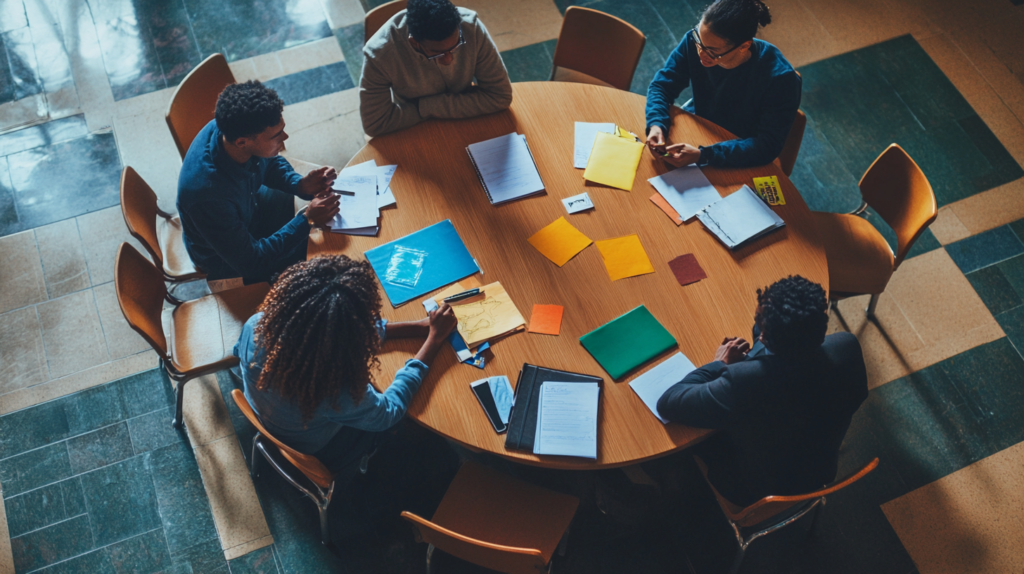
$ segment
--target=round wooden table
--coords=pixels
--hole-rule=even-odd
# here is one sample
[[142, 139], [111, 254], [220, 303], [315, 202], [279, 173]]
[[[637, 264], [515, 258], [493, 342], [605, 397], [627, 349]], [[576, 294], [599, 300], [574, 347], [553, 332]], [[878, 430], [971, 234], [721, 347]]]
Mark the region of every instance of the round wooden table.
[[[514, 102], [506, 112], [466, 120], [428, 121], [404, 131], [372, 139], [351, 161], [350, 165], [373, 159], [380, 165], [399, 165], [391, 184], [398, 206], [382, 210], [379, 237], [359, 237], [313, 231], [308, 256], [342, 253], [360, 259], [366, 250], [449, 218], [483, 271], [482, 284], [500, 281], [528, 323], [534, 303], [565, 306], [560, 336], [518, 333], [495, 342], [484, 370], [458, 363], [453, 351], [442, 349], [409, 410], [409, 416], [434, 431], [472, 449], [491, 452], [516, 461], [550, 468], [587, 469], [622, 466], [667, 454], [697, 443], [711, 431], [658, 422], [627, 383], [678, 350], [698, 366], [709, 362], [725, 336], [749, 336], [756, 304], [756, 289], [796, 273], [829, 288], [825, 256], [805, 203], [778, 165], [726, 170], [707, 168], [703, 171], [724, 197], [756, 177], [776, 175], [788, 204], [774, 208], [787, 226], [732, 253], [695, 219], [678, 227], [648, 199], [655, 191], [647, 180], [672, 168], [644, 151], [631, 192], [590, 184], [573, 168], [574, 122], [613, 122], [639, 135], [645, 131], [645, 97], [620, 90], [572, 83], [538, 82], [514, 84]], [[506, 375], [514, 383], [524, 362], [603, 377], [597, 460], [537, 455], [504, 449], [505, 435], [495, 434], [469, 387], [470, 382], [492, 375]], [[645, 305], [679, 343], [616, 383], [580, 344], [579, 337], [641, 304]], [[526, 135], [547, 193], [494, 207], [489, 203], [466, 152], [467, 145], [516, 131]], [[536, 251], [526, 239], [562, 215], [593, 241], [638, 233], [656, 273], [610, 282], [597, 247], [590, 246], [560, 268]], [[724, 129], [674, 108], [671, 140], [703, 145], [734, 138]], [[382, 390], [422, 343], [417, 340], [390, 340], [384, 346], [374, 384]], [[687, 252], [693, 253], [709, 277], [694, 284], [680, 287], [667, 262]], [[425, 310], [415, 301], [394, 309], [383, 294], [383, 316], [391, 321], [421, 320]], [[560, 199], [588, 191], [596, 209], [568, 216]]]

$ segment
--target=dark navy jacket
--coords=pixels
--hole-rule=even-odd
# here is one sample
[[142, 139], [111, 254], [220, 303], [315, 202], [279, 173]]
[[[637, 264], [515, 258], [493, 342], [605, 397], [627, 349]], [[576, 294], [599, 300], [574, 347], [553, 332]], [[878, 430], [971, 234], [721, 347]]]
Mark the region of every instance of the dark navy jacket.
[[707, 68], [701, 64], [691, 29], [669, 57], [664, 67], [655, 76], [648, 89], [646, 113], [647, 130], [655, 124], [667, 132], [670, 125], [669, 108], [685, 88], [692, 85], [693, 99], [683, 109], [723, 127], [739, 138], [702, 148], [699, 164], [717, 167], [752, 167], [769, 163], [778, 157], [792, 126], [801, 98], [802, 80], [776, 47], [759, 39], [753, 39], [750, 59], [736, 68], [727, 70], [719, 66]]
[[177, 206], [182, 224], [185, 247], [194, 264], [214, 280], [243, 276], [247, 283], [266, 280], [272, 272], [280, 271], [286, 262], [286, 256], [301, 242], [307, 242], [310, 229], [308, 222], [299, 214], [272, 236], [256, 239], [249, 231], [256, 207], [256, 195], [262, 184], [310, 200], [311, 196], [300, 195], [297, 190], [300, 177], [283, 157], [264, 158], [253, 157], [244, 165], [238, 164], [228, 156], [221, 143], [221, 133], [212, 120], [197, 135], [184, 158], [179, 177]]

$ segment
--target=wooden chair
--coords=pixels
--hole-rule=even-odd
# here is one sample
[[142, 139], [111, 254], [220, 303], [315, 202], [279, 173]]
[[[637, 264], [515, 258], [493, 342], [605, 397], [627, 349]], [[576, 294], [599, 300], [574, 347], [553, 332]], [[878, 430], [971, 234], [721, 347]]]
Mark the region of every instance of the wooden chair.
[[205, 274], [195, 268], [183, 244], [180, 218], [163, 211], [158, 207], [156, 195], [152, 189], [132, 167], [126, 166], [122, 173], [120, 191], [120, 201], [122, 213], [130, 234], [138, 240], [149, 253], [153, 262], [162, 270], [165, 282], [180, 283], [204, 278]]
[[179, 84], [171, 97], [165, 117], [166, 121], [181, 157], [184, 158], [195, 136], [213, 119], [218, 96], [225, 87], [237, 82], [224, 56], [216, 52], [204, 60], [191, 71]]
[[392, 17], [399, 12], [406, 9], [407, 0], [395, 0], [381, 5], [367, 12], [364, 18], [364, 44]]
[[467, 460], [453, 480], [432, 519], [428, 520], [409, 512], [402, 512], [401, 516], [416, 526], [419, 538], [428, 543], [427, 572], [431, 572], [431, 558], [435, 547], [459, 558], [486, 568], [512, 574], [534, 574], [548, 570], [551, 559], [571, 522], [579, 503], [579, 499], [523, 482]]
[[727, 520], [734, 531], [740, 549], [730, 570], [731, 574], [738, 572], [748, 546], [757, 539], [791, 524], [812, 510], [818, 508], [812, 520], [816, 521], [826, 501], [825, 497], [838, 491], [861, 479], [877, 467], [879, 459], [875, 458], [858, 471], [841, 481], [817, 491], [801, 495], [789, 496], [767, 496], [745, 508], [739, 507], [723, 497], [709, 480], [706, 464], [698, 457], [694, 455], [694, 459], [712, 490]]
[[[265, 428], [240, 389], [233, 389], [231, 394], [237, 406], [258, 432], [253, 439], [251, 462], [251, 475], [254, 480], [258, 475], [258, 453], [287, 481], [316, 503], [319, 510], [322, 544], [330, 545], [327, 510], [332, 498], [335, 486], [335, 476], [314, 456], [301, 453], [289, 447], [272, 436]], [[303, 477], [311, 483], [312, 489], [303, 484]], [[291, 469], [297, 470], [301, 476], [297, 476]]]
[[[937, 204], [931, 185], [919, 167], [899, 145], [891, 144], [873, 163], [864, 174], [859, 184], [862, 195], [862, 205], [850, 214], [811, 212], [825, 248], [829, 273], [830, 299], [835, 300], [857, 295], [872, 294], [866, 313], [869, 317], [873, 316], [878, 299], [894, 272], [903, 261], [917, 239], [937, 217]], [[897, 238], [897, 251], [895, 255], [882, 235], [862, 216], [869, 206], [895, 231]]]
[[172, 422], [175, 428], [182, 429], [182, 411], [184, 387], [189, 380], [235, 366], [240, 362], [233, 354], [233, 349], [245, 321], [253, 315], [269, 290], [267, 283], [257, 284], [210, 295], [180, 304], [172, 309], [163, 310], [163, 302], [168, 296], [163, 274], [148, 259], [129, 244], [123, 242], [117, 251], [115, 269], [115, 289], [121, 310], [130, 327], [142, 336], [158, 354], [169, 377], [175, 382], [177, 398], [175, 416]]
[[645, 35], [641, 31], [624, 20], [596, 10], [575, 6], [566, 9], [555, 50], [550, 80], [603, 85], [628, 91], [646, 41]]
[[778, 157], [781, 169], [785, 173], [787, 177], [791, 175], [796, 162], [804, 134], [807, 122], [805, 113], [798, 109], [792, 126], [783, 148]]

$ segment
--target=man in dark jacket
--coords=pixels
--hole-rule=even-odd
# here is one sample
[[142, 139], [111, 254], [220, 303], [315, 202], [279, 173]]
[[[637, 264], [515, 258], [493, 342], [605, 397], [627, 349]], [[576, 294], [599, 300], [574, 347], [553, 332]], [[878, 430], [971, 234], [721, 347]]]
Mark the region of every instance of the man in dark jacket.
[[746, 506], [767, 495], [790, 495], [811, 492], [836, 479], [838, 451], [855, 412], [868, 395], [865, 366], [859, 343], [852, 334], [841, 332], [825, 337], [828, 322], [826, 294], [819, 285], [797, 276], [780, 280], [758, 294], [758, 305], [755, 315], [754, 346], [740, 338], [725, 338], [713, 361], [689, 374], [663, 394], [658, 403], [658, 411], [669, 420], [695, 427], [717, 429], [722, 431], [694, 450], [709, 466], [709, 478], [717, 491], [736, 505]]

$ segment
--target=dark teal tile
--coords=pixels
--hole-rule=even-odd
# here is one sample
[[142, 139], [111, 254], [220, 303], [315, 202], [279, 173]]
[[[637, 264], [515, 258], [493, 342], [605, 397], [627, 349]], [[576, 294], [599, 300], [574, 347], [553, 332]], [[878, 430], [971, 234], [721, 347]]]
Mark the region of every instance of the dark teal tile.
[[1020, 355], [1024, 356], [1024, 306], [1022, 306], [995, 316], [998, 323], [1002, 328], [1008, 339]]
[[1024, 244], [1008, 226], [1002, 226], [945, 246], [947, 252], [960, 269], [965, 274], [1011, 258], [1024, 253]]
[[74, 477], [67, 480], [60, 482], [63, 497], [66, 516], [71, 517], [88, 512], [87, 511], [84, 492], [82, 486], [80, 477]]
[[263, 82], [266, 86], [276, 91], [286, 105], [291, 105], [329, 94], [353, 88], [355, 84], [350, 75], [346, 62], [337, 62], [332, 64], [310, 69]]
[[0, 103], [6, 103], [22, 99], [43, 92], [43, 87], [39, 72], [40, 68], [37, 63], [30, 27], [23, 27], [0, 34], [0, 56], [4, 57], [4, 63], [0, 67]]
[[[1024, 171], [1008, 151], [979, 116], [974, 113], [958, 122], [966, 137], [981, 154], [988, 163], [989, 169], [983, 171], [973, 180], [974, 186], [974, 191], [978, 192], [990, 189], [1024, 176]], [[985, 165], [979, 161], [976, 165]]]
[[160, 448], [171, 445], [188, 445], [188, 437], [170, 424], [174, 414], [174, 406], [127, 420], [132, 443], [137, 454], [148, 452]]
[[9, 536], [13, 538], [21, 535], [53, 524], [66, 519], [62, 490], [60, 484], [53, 484], [4, 500]]
[[96, 574], [113, 572], [106, 547], [102, 548], [57, 564], [39, 571], [39, 574]]
[[997, 264], [996, 267], [999, 268], [1009, 284], [1020, 297], [1024, 300], [1024, 255], [1008, 259]]
[[199, 574], [219, 574], [228, 572], [228, 566], [218, 538], [214, 538], [191, 547], [180, 549], [171, 549], [171, 556], [175, 564], [189, 566], [192, 573]]
[[11, 543], [15, 568], [19, 572], [27, 572], [41, 568], [87, 552], [93, 548], [93, 539], [89, 530], [89, 516], [82, 515], [21, 536], [12, 538]]
[[512, 82], [545, 81], [550, 79], [554, 51], [557, 40], [551, 40], [501, 52], [502, 59]]
[[815, 118], [808, 114], [807, 124], [796, 164], [790, 178], [811, 210], [836, 213], [847, 213], [857, 208], [862, 200], [858, 185], [859, 177], [851, 173], [826, 135], [817, 125]]
[[0, 417], [0, 459], [9, 457], [62, 440], [69, 435], [69, 428], [62, 399], [32, 407]]
[[0, 461], [0, 482], [3, 486], [3, 496], [8, 497], [70, 477], [72, 473], [65, 443], [60, 442]]
[[135, 455], [127, 424], [122, 422], [67, 440], [67, 446], [73, 474], [79, 474], [129, 458]]
[[168, 88], [177, 85], [189, 71], [202, 61], [201, 55], [186, 12], [181, 2], [168, 2], [160, 0], [143, 0], [136, 3], [136, 10], [140, 19], [149, 29], [149, 34], [154, 45], [155, 56], [160, 65], [162, 74]]
[[82, 483], [86, 498], [93, 535], [98, 546], [103, 546], [142, 534], [161, 527], [161, 510], [158, 506], [154, 482], [143, 455], [132, 458], [82, 475]]
[[998, 265], [993, 265], [965, 275], [974, 289], [991, 313], [995, 315], [1019, 306], [1024, 302], [1006, 278]]
[[1009, 225], [1016, 235], [1024, 242], [1024, 219], [1013, 222]]
[[160, 508], [160, 518], [171, 555], [217, 537], [210, 507], [194, 455], [187, 443], [160, 448], [146, 454]]
[[363, 22], [334, 30], [334, 36], [338, 42], [347, 65], [347, 69], [354, 85], [358, 86], [360, 83], [363, 63], [364, 27]]
[[[190, 564], [186, 562], [172, 565], [164, 569], [154, 573], [155, 574], [193, 574], [193, 570]], [[228, 573], [226, 565], [218, 572]]]
[[107, 384], [70, 395], [64, 399], [64, 406], [69, 428], [69, 435], [73, 436], [86, 433], [102, 427], [110, 425], [123, 420], [128, 417], [120, 385], [116, 382]]
[[276, 562], [272, 545], [268, 546], [230, 561], [229, 563], [231, 574], [277, 574], [279, 571]]
[[[678, 44], [689, 28], [679, 29], [670, 29], [665, 21], [648, 0], [598, 0], [587, 5], [587, 7], [613, 15], [624, 20], [643, 32], [646, 37], [646, 46], [653, 48], [660, 57], [660, 64], [663, 65], [666, 58]], [[642, 93], [647, 93], [645, 88]]]
[[118, 101], [166, 88], [167, 85], [151, 33], [148, 24], [139, 21], [139, 15], [132, 12], [108, 21], [96, 19], [95, 26], [107, 75], [115, 101]]
[[9, 172], [7, 161], [5, 157], [0, 157], [0, 237], [16, 233], [25, 229], [17, 212], [16, 202]]
[[27, 150], [83, 137], [88, 135], [89, 131], [83, 115], [79, 114], [10, 132], [0, 135], [0, 156], [4, 156]]
[[208, 2], [201, 0], [183, 0], [197, 42], [204, 57], [219, 51], [230, 61], [269, 53], [331, 36], [322, 7], [314, 0], [227, 0], [223, 2]]
[[[977, 460], [1024, 441], [1024, 419], [1019, 414], [1024, 411], [1024, 360], [1007, 338], [1002, 338], [964, 352], [938, 364], [964, 399], [963, 419], [973, 425], [974, 434], [966, 438], [977, 445], [973, 448], [978, 454]], [[964, 428], [972, 428], [966, 423]]]
[[175, 405], [175, 395], [170, 382], [163, 370], [158, 367], [150, 370], [130, 376], [113, 384], [120, 385], [126, 409], [126, 418], [130, 418], [160, 410]]
[[122, 541], [107, 548], [114, 574], [142, 574], [155, 572], [171, 566], [171, 558], [164, 537], [162, 529], [157, 529], [141, 535]]

